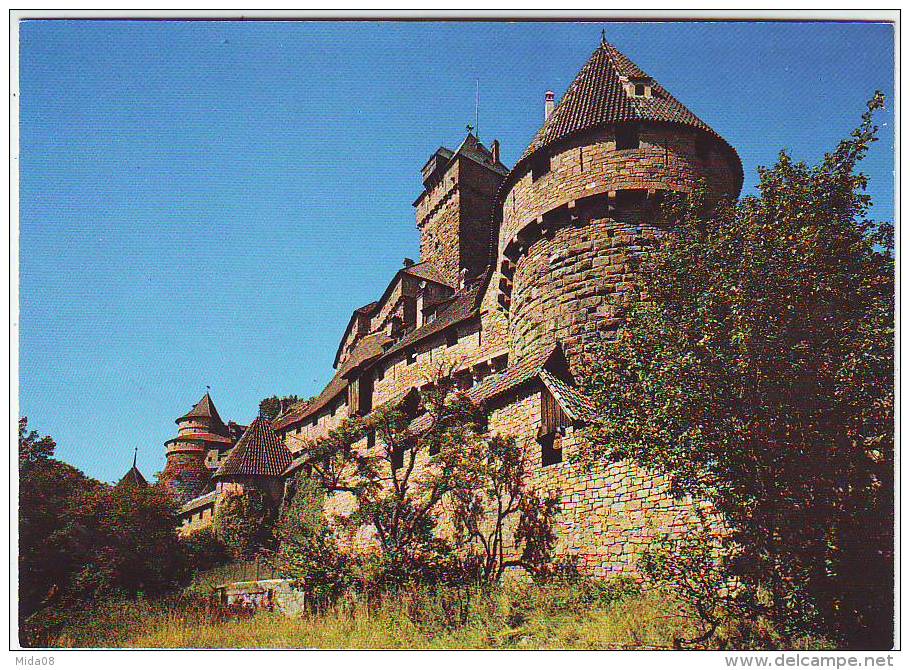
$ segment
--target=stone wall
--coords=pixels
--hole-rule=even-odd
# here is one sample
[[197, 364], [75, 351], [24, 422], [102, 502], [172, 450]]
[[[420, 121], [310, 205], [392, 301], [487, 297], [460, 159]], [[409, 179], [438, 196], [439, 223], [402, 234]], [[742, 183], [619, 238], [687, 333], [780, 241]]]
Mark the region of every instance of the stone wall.
[[203, 448], [197, 448], [180, 451], [169, 451], [165, 468], [158, 480], [158, 484], [170, 493], [178, 502], [182, 503], [200, 495], [208, 490], [211, 474], [205, 464], [206, 452]]
[[653, 224], [658, 193], [666, 191], [691, 191], [702, 178], [715, 196], [738, 193], [742, 179], [727, 147], [719, 140], [699, 130], [648, 125], [641, 127], [639, 148], [617, 150], [613, 128], [586, 132], [550, 150], [550, 170], [542, 173], [529, 169], [517, 179], [505, 197], [497, 267], [503, 286], [492, 288], [505, 295], [509, 311], [509, 339], [514, 362], [560, 340], [575, 371], [586, 343], [618, 327], [613, 302], [632, 288], [640, 255], [652, 245], [660, 232]]
[[615, 316], [615, 302], [633, 289], [639, 256], [653, 243], [660, 231], [646, 223], [646, 217], [630, 212], [624, 220], [600, 218], [593, 212], [581, 212], [578, 222], [555, 231], [554, 236], [535, 241], [518, 262], [514, 273], [510, 309], [509, 334], [511, 349], [515, 362], [560, 341], [574, 370], [585, 345], [606, 332], [615, 330], [619, 323]]
[[177, 532], [183, 536], [187, 536], [204, 529], [212, 527], [214, 519], [214, 514], [215, 500], [195, 510], [191, 513], [181, 514], [181, 524]]
[[460, 161], [455, 161], [436, 183], [428, 189], [416, 205], [416, 219], [421, 238], [420, 251], [421, 262], [431, 262], [453, 286], [457, 286], [459, 270], [459, 218], [460, 214], [459, 189], [459, 177]]
[[309, 418], [303, 423], [279, 432], [279, 437], [283, 437], [286, 445], [292, 453], [297, 453], [307, 441], [324, 437], [332, 430], [340, 425], [349, 415], [345, 387], [336, 398], [314, 416]]
[[540, 388], [531, 388], [491, 412], [489, 424], [491, 432], [516, 436], [527, 451], [533, 485], [541, 492], [559, 494], [559, 513], [556, 518], [557, 555], [575, 559], [583, 572], [601, 577], [616, 573], [636, 574], [636, 562], [654, 538], [662, 533], [683, 534], [695, 523], [694, 503], [687, 499], [674, 499], [665, 478], [647, 473], [629, 462], [603, 464], [590, 471], [571, 460], [585, 445], [580, 433], [570, 428], [562, 439], [562, 462], [546, 466], [542, 465], [541, 445], [536, 438], [540, 422]]
[[698, 130], [680, 127], [644, 125], [640, 131], [640, 144], [638, 149], [617, 150], [613, 128], [599, 129], [581, 134], [550, 150], [550, 170], [536, 179], [530, 168], [516, 179], [503, 200], [503, 219], [499, 241], [500, 254], [515, 239], [520, 231], [539, 216], [563, 204], [595, 194], [627, 189], [646, 190], [690, 191], [703, 178], [713, 194], [738, 194], [742, 183], [741, 173], [726, 145], [716, 138]]
[[416, 203], [416, 221], [421, 233], [421, 261], [433, 263], [452, 286], [459, 286], [461, 268], [467, 268], [470, 278], [479, 275], [491, 260], [496, 237], [492, 222], [494, 196], [503, 176], [469, 159], [458, 157], [448, 168], [438, 181], [427, 190]]
[[[541, 421], [541, 387], [537, 381], [520, 389], [516, 395], [502, 399], [490, 408], [489, 433], [515, 437], [523, 449], [528, 463], [531, 485], [543, 494], [556, 493], [559, 503], [559, 512], [556, 518], [556, 556], [573, 560], [584, 573], [604, 578], [615, 573], [636, 574], [638, 560], [654, 539], [664, 533], [683, 535], [696, 521], [694, 504], [691, 500], [673, 498], [666, 478], [648, 473], [630, 462], [605, 463], [590, 470], [573, 462], [573, 457], [585, 446], [581, 433], [569, 427], [561, 439], [562, 461], [545, 467], [542, 463], [542, 448], [537, 436]], [[376, 548], [371, 528], [364, 527], [354, 531], [337, 531], [340, 545], [344, 551], [363, 552]], [[353, 511], [355, 502], [351, 493], [329, 494], [324, 507], [325, 519], [332, 521]], [[419, 454], [414, 477], [431, 464], [427, 454]], [[438, 529], [443, 536], [447, 534], [450, 522], [441, 508]], [[510, 532], [507, 536], [506, 554], [515, 558], [515, 549]], [[359, 450], [367, 451], [365, 440], [354, 447]], [[518, 518], [512, 518], [512, 531]], [[377, 443], [373, 448], [379, 450], [383, 446]]]

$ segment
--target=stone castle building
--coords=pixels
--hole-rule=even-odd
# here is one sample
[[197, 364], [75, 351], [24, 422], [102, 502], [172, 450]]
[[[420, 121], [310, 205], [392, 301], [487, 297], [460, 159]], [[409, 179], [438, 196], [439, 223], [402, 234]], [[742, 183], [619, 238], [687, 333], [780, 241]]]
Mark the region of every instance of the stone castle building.
[[692, 504], [671, 498], [665, 481], [622, 461], [587, 471], [572, 463], [569, 455], [585, 446], [578, 433], [593, 409], [575, 385], [586, 345], [617, 330], [614, 301], [632, 291], [637, 258], [659, 237], [654, 210], [664, 193], [690, 191], [701, 182], [713, 196], [737, 196], [744, 180], [740, 160], [732, 147], [653, 79], [606, 41], [600, 44], [558, 103], [551, 91], [546, 94], [544, 124], [511, 170], [501, 162], [499, 142], [486, 146], [470, 132], [457, 149], [439, 148], [422, 167], [422, 191], [414, 202], [420, 239], [420, 262], [406, 260], [374, 302], [354, 308], [335, 355], [333, 378], [316, 398], [287, 407], [273, 423], [259, 418], [248, 428], [221, 420], [208, 394], [178, 421], [178, 435], [167, 443], [167, 465], [160, 481], [180, 498], [186, 531], [207, 524], [220, 491], [226, 486], [256, 485], [276, 496], [282, 482], [303, 465], [297, 456], [306, 441], [321, 438], [351, 415], [366, 416], [389, 403], [401, 403], [431, 381], [442, 365], [451, 366], [460, 385], [474, 401], [486, 403], [489, 432], [516, 436], [535, 465], [533, 478], [540, 488], [560, 492], [559, 550], [576, 556], [583, 568], [598, 576], [625, 569], [654, 534], [687, 527]]

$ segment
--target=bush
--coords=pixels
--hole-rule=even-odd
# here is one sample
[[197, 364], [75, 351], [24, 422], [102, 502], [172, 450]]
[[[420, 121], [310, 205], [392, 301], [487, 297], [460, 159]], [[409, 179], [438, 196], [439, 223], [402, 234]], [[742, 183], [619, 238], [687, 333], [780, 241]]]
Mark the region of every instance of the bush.
[[[884, 103], [877, 93], [859, 128], [814, 166], [795, 162], [783, 151], [775, 167], [759, 170], [758, 195], [739, 202], [708, 203], [699, 193], [688, 199], [667, 199], [661, 208], [667, 233], [658, 249], [641, 261], [639, 294], [649, 299], [629, 305], [624, 329], [592, 352], [584, 384], [599, 406], [599, 422], [589, 431], [591, 446], [581, 460], [629, 459], [670, 478], [676, 493], [711, 502], [727, 535], [724, 542], [742, 554], [722, 566], [750, 593], [751, 619], [766, 617], [785, 636], [824, 635], [853, 648], [890, 648], [893, 642], [894, 414], [894, 281], [893, 226], [867, 220], [870, 198], [864, 193], [866, 178], [856, 168], [877, 136], [871, 113]], [[679, 566], [691, 557], [704, 564], [703, 547], [680, 547]]]
[[293, 578], [298, 589], [304, 591], [317, 607], [321, 607], [337, 598], [350, 584], [352, 578], [350, 560], [339, 552], [334, 536], [323, 514], [323, 506], [326, 496], [324, 489], [304, 473], [298, 473], [292, 488], [293, 494], [284, 509], [276, 529], [278, 548], [270, 560], [282, 576]]
[[228, 548], [212, 527], [208, 527], [196, 531], [186, 536], [181, 537], [181, 544], [189, 564], [198, 572], [204, 571], [227, 564], [232, 558], [231, 553]]
[[240, 491], [230, 491], [220, 497], [216, 508], [213, 526], [216, 535], [225, 546], [232, 557], [236, 559], [249, 558], [261, 550], [272, 547], [274, 538], [272, 531], [273, 518], [272, 511], [262, 493], [253, 488]]
[[79, 560], [80, 568], [72, 580], [72, 595], [83, 599], [119, 593], [126, 595], [154, 595], [163, 593], [186, 579], [190, 567], [176, 533], [177, 517], [174, 503], [164, 490], [125, 486], [104, 488], [81, 496], [74, 504], [67, 522], [66, 546]]

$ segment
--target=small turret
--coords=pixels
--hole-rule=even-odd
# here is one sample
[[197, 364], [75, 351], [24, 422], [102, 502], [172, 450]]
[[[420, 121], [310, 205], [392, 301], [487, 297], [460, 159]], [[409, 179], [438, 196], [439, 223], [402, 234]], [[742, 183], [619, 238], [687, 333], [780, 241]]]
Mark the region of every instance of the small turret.
[[180, 502], [185, 502], [211, 489], [211, 471], [218, 466], [221, 458], [233, 446], [234, 440], [231, 429], [223, 422], [210, 395], [207, 391], [190, 411], [175, 420], [178, 425], [178, 435], [166, 442], [167, 464], [157, 484], [167, 490]]
[[128, 472], [123, 476], [115, 486], [115, 488], [147, 488], [149, 484], [137, 467], [137, 462], [138, 448], [135, 448], [132, 466]]

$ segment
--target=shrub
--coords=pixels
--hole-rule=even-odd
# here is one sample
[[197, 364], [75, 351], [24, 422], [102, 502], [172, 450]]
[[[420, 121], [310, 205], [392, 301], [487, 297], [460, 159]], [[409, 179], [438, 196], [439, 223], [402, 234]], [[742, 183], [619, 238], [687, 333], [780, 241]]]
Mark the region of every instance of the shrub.
[[273, 519], [272, 511], [262, 493], [253, 487], [242, 491], [236, 490], [227, 492], [219, 498], [214, 517], [213, 526], [216, 535], [225, 546], [232, 557], [236, 559], [249, 558], [262, 549], [271, 547], [274, 539], [272, 532]]
[[323, 505], [327, 494], [311, 477], [301, 472], [295, 478], [292, 496], [283, 511], [276, 529], [278, 548], [271, 558], [272, 563], [282, 576], [294, 578], [298, 589], [305, 592], [314, 604], [321, 607], [337, 598], [351, 582], [351, 568], [349, 559], [339, 552], [333, 533], [323, 514]]
[[188, 562], [197, 571], [204, 571], [227, 564], [232, 558], [231, 553], [228, 548], [212, 527], [207, 527], [198, 530], [186, 536], [181, 537], [181, 543]]

